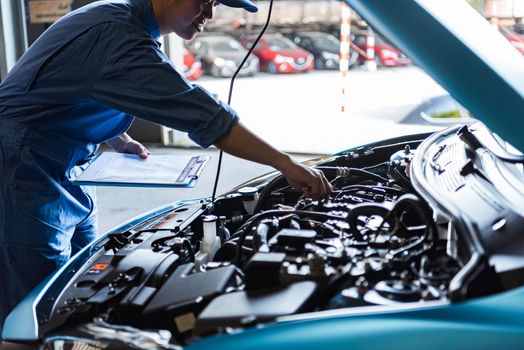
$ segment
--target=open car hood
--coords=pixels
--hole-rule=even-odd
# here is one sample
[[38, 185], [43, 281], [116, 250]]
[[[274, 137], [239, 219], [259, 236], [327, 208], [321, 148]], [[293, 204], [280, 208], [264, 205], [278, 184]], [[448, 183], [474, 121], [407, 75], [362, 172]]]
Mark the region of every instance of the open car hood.
[[524, 121], [524, 60], [521, 54], [514, 49], [511, 44], [480, 15], [464, 1], [450, 0], [435, 1], [431, 0], [405, 0], [393, 1], [371, 0], [344, 0], [384, 36], [409, 56], [449, 92], [452, 96], [472, 113], [474, 117], [483, 122], [492, 130], [521, 151], [524, 151], [524, 141], [521, 132]]

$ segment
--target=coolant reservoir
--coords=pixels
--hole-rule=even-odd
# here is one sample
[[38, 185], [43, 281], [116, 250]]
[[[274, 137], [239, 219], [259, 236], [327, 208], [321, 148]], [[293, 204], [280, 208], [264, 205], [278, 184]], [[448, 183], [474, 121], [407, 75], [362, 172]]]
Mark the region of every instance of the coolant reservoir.
[[220, 246], [220, 239], [217, 235], [217, 227], [218, 217], [214, 215], [206, 215], [202, 217], [203, 225], [203, 237], [200, 245], [200, 249], [195, 256], [195, 266], [197, 271], [201, 271], [201, 267], [212, 260]]
[[243, 187], [238, 190], [238, 192], [241, 196], [244, 208], [249, 215], [252, 215], [256, 206], [259, 197], [258, 196], [258, 192], [256, 187]]

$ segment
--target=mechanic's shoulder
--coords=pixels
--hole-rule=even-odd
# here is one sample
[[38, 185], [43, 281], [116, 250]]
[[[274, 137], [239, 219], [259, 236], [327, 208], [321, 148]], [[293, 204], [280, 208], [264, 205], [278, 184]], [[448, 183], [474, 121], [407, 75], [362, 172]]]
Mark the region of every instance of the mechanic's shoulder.
[[98, 4], [87, 11], [94, 21], [98, 22], [97, 25], [101, 30], [110, 31], [114, 34], [121, 33], [129, 34], [134, 31], [137, 34], [143, 33], [145, 28], [144, 24], [139, 19], [134, 11], [127, 2], [97, 1], [102, 4]]
[[62, 18], [57, 22], [57, 26], [68, 26], [73, 25], [81, 27], [87, 26], [88, 27], [107, 23], [118, 26], [125, 25], [137, 25], [139, 22], [133, 9], [127, 2], [101, 1], [97, 1], [79, 8], [71, 12]]

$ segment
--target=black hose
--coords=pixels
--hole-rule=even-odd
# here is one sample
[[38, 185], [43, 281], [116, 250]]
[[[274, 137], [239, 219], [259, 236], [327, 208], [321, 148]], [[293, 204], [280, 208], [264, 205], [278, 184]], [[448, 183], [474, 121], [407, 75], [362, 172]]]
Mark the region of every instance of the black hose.
[[[270, 0], [268, 15], [265, 24], [263, 28], [237, 68], [231, 79], [228, 97], [228, 105], [231, 105], [232, 95], [234, 83], [235, 79], [256, 46], [268, 27], [271, 17], [273, 4], [273, 0]], [[211, 203], [213, 203], [215, 199], [220, 173], [223, 155], [223, 151], [220, 149], [215, 181], [214, 184]]]

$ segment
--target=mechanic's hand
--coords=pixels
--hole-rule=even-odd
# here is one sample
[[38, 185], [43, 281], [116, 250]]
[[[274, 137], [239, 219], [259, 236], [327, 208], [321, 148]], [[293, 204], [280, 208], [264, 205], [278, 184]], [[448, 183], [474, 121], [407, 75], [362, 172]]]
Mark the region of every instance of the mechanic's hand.
[[140, 158], [145, 159], [151, 154], [141, 143], [133, 139], [125, 133], [121, 135], [110, 140], [106, 141], [116, 152], [122, 153], [137, 154]]
[[117, 151], [121, 153], [137, 154], [139, 157], [143, 159], [147, 159], [150, 154], [151, 156], [151, 153], [147, 150], [148, 149], [139, 142], [135, 140], [130, 140], [132, 141], [127, 142]]
[[290, 185], [297, 190], [303, 192], [304, 196], [309, 197], [315, 200], [326, 198], [332, 191], [332, 187], [322, 171], [314, 168], [309, 167], [292, 160], [289, 164], [283, 171], [283, 173]]

